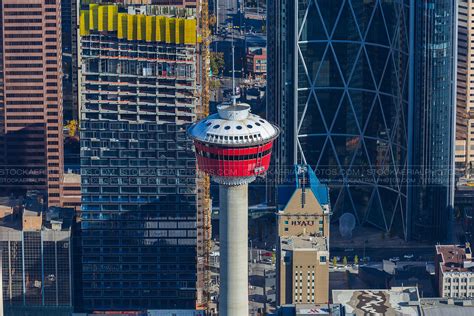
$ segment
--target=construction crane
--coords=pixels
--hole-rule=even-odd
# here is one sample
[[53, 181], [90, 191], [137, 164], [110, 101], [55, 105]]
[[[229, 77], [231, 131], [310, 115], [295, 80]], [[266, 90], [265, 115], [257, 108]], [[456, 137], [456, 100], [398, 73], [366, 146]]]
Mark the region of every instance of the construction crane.
[[210, 57], [209, 48], [211, 41], [211, 36], [209, 26], [208, 0], [201, 0], [200, 21], [200, 30], [202, 39], [201, 50], [202, 61], [201, 62], [202, 65], [201, 70], [202, 81], [201, 106], [202, 106], [199, 119], [206, 117], [209, 113], [209, 104], [210, 100], [209, 85], [210, 77], [209, 79], [210, 67]]
[[[200, 241], [202, 246], [201, 251], [198, 247], [198, 273], [201, 275], [197, 278], [201, 278], [202, 292], [196, 303], [198, 309], [210, 312], [210, 288], [211, 284], [209, 259], [211, 248], [211, 212], [210, 181], [209, 176], [203, 173], [198, 175], [197, 181], [198, 193], [198, 221], [198, 229], [201, 233], [198, 237], [198, 246]], [[209, 48], [211, 41], [211, 36], [209, 28], [209, 21], [208, 0], [200, 0], [198, 7], [199, 35], [201, 39], [200, 49], [201, 57], [200, 61], [201, 88], [199, 92], [199, 96], [200, 102], [197, 111], [197, 119], [199, 120], [209, 115], [210, 92], [209, 87], [210, 80], [209, 76], [210, 70], [210, 57]]]

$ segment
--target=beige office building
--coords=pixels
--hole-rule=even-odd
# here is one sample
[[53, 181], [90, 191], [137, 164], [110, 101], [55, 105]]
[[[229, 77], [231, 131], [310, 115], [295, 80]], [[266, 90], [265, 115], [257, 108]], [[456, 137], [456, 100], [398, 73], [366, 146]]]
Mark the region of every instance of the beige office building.
[[458, 172], [465, 172], [473, 165], [474, 157], [474, 3], [466, 0], [458, 0], [458, 49], [457, 82], [457, 108], [456, 131], [456, 150], [455, 155], [456, 168]]
[[467, 244], [465, 245], [437, 245], [436, 249], [435, 266], [436, 278], [438, 285], [439, 296], [446, 298], [474, 298], [474, 263], [472, 255], [471, 245]]
[[319, 183], [312, 170], [307, 166], [300, 166], [296, 168], [295, 188], [279, 194], [285, 194], [289, 197], [286, 205], [277, 213], [277, 220], [279, 239], [277, 254], [277, 305], [292, 304], [323, 304], [328, 303], [329, 282], [329, 247], [328, 243], [329, 229], [329, 217], [330, 211], [327, 187]]

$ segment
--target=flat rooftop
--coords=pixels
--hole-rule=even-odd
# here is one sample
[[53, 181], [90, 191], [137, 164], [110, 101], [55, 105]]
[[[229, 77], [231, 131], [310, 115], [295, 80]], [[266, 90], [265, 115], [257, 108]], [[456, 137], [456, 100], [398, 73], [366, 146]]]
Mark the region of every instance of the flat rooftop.
[[81, 182], [81, 176], [79, 174], [71, 173], [64, 173], [64, 183], [75, 183], [80, 184]]
[[[41, 230], [58, 230], [69, 231], [72, 225], [74, 216], [74, 210], [70, 208], [54, 207], [47, 209], [44, 201], [41, 195], [31, 194], [25, 196], [21, 196], [14, 198], [4, 197], [0, 197], [0, 214], [3, 212], [4, 217], [0, 219], [0, 233], [13, 232], [20, 232], [24, 229], [25, 219], [30, 223], [32, 223], [30, 220], [36, 221], [37, 218], [42, 219], [39, 223]], [[15, 208], [16, 212], [13, 212], [13, 208]]]
[[301, 236], [302, 237], [296, 236], [290, 236], [286, 237], [280, 237], [280, 243], [281, 249], [284, 251], [307, 250], [325, 251], [328, 249], [327, 242], [327, 238], [323, 237]]
[[472, 251], [470, 245], [436, 245], [436, 252], [441, 258], [440, 266], [441, 265], [442, 272], [474, 272], [474, 262], [472, 259]]
[[0, 210], [5, 211], [13, 210], [13, 207], [17, 206], [20, 202], [17, 198], [13, 198], [13, 199], [7, 196], [0, 196]]
[[329, 305], [318, 305], [302, 304], [299, 304], [295, 305], [296, 315], [330, 315], [331, 313], [331, 309], [327, 306]]
[[295, 304], [297, 305], [290, 304], [286, 304], [278, 307], [276, 311], [272, 314], [271, 312], [269, 315], [278, 316], [288, 315], [295, 316], [318, 315], [323, 316], [327, 315], [328, 316], [338, 316], [343, 315], [339, 304], [332, 304], [328, 305], [328, 304], [323, 305], [313, 304]]
[[469, 316], [474, 315], [474, 301], [471, 300], [438, 298], [423, 298], [420, 300], [422, 311], [423, 309], [423, 315], [428, 316]]
[[421, 315], [418, 291], [416, 287], [394, 287], [390, 289], [356, 290], [332, 290], [333, 304], [341, 304], [345, 307], [346, 314], [363, 315], [411, 315], [416, 316]]

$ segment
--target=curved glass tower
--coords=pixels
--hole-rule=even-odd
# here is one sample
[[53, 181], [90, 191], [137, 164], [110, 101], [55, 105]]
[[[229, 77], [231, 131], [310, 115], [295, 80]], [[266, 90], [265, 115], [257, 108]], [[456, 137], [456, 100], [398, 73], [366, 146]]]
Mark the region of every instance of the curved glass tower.
[[355, 0], [351, 1], [339, 0], [289, 1], [281, 0], [269, 5], [269, 46], [276, 51], [268, 57], [268, 103], [276, 107], [268, 111], [270, 118], [282, 127], [282, 134], [275, 150], [275, 163], [276, 173], [281, 179], [293, 163], [304, 163], [313, 166], [317, 176], [330, 185], [332, 207], [335, 219], [347, 212], [354, 214], [359, 224], [368, 223], [385, 231], [407, 235], [406, 216], [406, 193], [405, 180], [407, 161], [407, 138], [409, 62], [409, 1]]

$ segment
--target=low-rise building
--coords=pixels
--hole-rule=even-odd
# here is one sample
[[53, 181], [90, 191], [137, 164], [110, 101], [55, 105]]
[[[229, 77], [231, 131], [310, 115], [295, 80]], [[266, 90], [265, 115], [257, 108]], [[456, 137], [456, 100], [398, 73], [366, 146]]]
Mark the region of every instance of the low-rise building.
[[81, 206], [81, 175], [69, 172], [64, 174], [64, 178], [63, 183], [61, 199], [61, 206], [76, 209], [74, 210], [79, 211]]
[[122, 311], [122, 310], [102, 312], [84, 313], [73, 313], [72, 316], [205, 316], [205, 312], [201, 310], [192, 310], [174, 309], [172, 310], [150, 310], [128, 311]]
[[300, 304], [295, 305], [285, 305], [281, 306], [273, 313], [268, 316], [302, 316], [313, 315], [311, 316], [317, 315], [338, 316], [342, 316], [341, 311], [341, 306], [338, 304], [332, 304], [328, 305], [326, 304], [322, 305]]
[[1, 252], [3, 299], [5, 315], [70, 315], [72, 308], [71, 226], [74, 214], [72, 209], [52, 207], [48, 210], [45, 209], [45, 199], [33, 195], [16, 199], [9, 199], [9, 204], [3, 205], [3, 209], [10, 207], [11, 212], [2, 212], [0, 228], [0, 244]]
[[310, 167], [305, 165], [296, 165], [294, 172], [293, 185], [279, 189], [279, 198], [285, 206], [277, 214], [278, 235], [279, 239], [277, 253], [277, 305], [294, 304], [327, 304], [329, 288], [329, 247], [328, 243], [329, 229], [329, 200], [327, 187], [321, 184]]
[[462, 218], [462, 225], [464, 233], [464, 236], [457, 236], [460, 240], [470, 242], [470, 243], [474, 242], [474, 203], [471, 202], [474, 200], [474, 183], [472, 180], [464, 179], [460, 179], [456, 184], [454, 202], [455, 212], [456, 216]]
[[420, 305], [423, 313], [421, 314], [424, 316], [469, 316], [474, 315], [474, 301], [465, 299], [456, 299], [434, 298], [420, 298]]
[[248, 48], [246, 56], [246, 67], [247, 73], [256, 76], [261, 76], [265, 77], [267, 70], [267, 53], [266, 48], [256, 47], [251, 47], [253, 48]]
[[415, 316], [422, 315], [420, 305], [420, 300], [417, 287], [394, 287], [390, 289], [350, 290], [332, 290], [333, 304], [341, 304], [342, 315], [350, 316], [354, 315], [394, 315]]
[[436, 245], [435, 270], [436, 278], [438, 285], [439, 296], [447, 298], [469, 298], [474, 297], [474, 262], [472, 256], [472, 252], [469, 242], [464, 245]]

